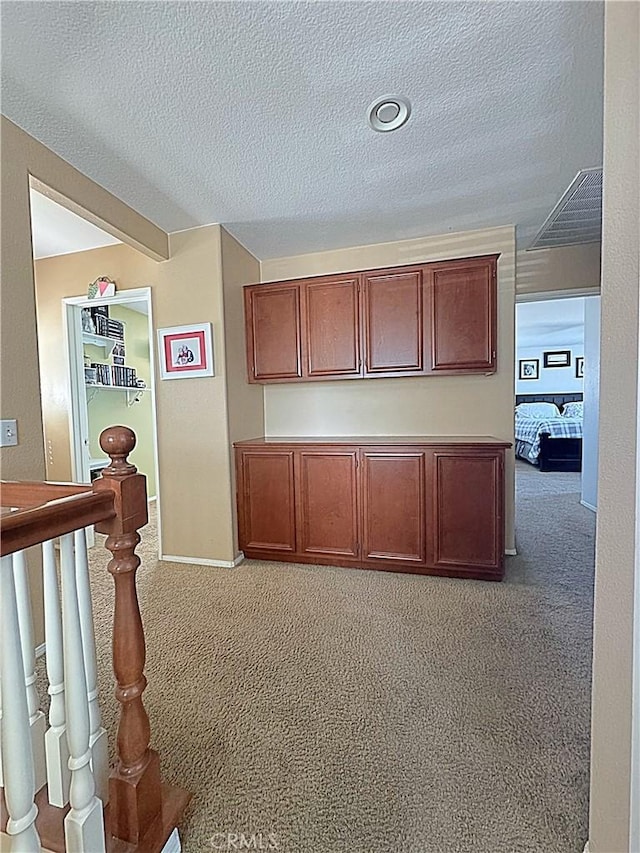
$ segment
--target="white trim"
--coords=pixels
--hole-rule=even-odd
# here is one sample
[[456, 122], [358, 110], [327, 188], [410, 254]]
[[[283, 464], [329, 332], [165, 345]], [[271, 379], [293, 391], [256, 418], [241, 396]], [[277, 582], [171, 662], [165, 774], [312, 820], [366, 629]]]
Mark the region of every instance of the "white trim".
[[[640, 372], [637, 378], [636, 392], [635, 503], [634, 513], [635, 517], [634, 589], [632, 655], [631, 739], [630, 760], [630, 802], [629, 843], [630, 850], [640, 850], [640, 644]], [[640, 357], [640, 338], [638, 342], [637, 356]]]
[[532, 293], [525, 292], [521, 293], [516, 292], [515, 302], [518, 303], [540, 301], [544, 301], [567, 298], [600, 295], [601, 291], [600, 287], [586, 287], [582, 288], [576, 288], [560, 290], [543, 291]]
[[35, 658], [39, 658], [46, 654], [46, 643], [42, 643], [35, 648]]
[[597, 512], [597, 507], [581, 499], [580, 502], [581, 505], [595, 513]]
[[588, 839], [584, 847], [583, 853], [590, 853], [589, 843]]
[[[138, 302], [144, 302], [147, 307], [147, 322], [149, 346], [150, 374], [147, 387], [150, 392], [152, 421], [152, 437], [156, 482], [156, 496], [150, 500], [155, 499], [157, 503], [157, 522], [158, 558], [162, 560], [162, 537], [160, 491], [160, 473], [158, 443], [158, 420], [156, 386], [156, 364], [155, 335], [153, 323], [152, 287], [143, 287], [117, 291], [113, 297], [92, 300], [85, 296], [63, 298], [64, 333], [69, 343], [66, 349], [67, 363], [67, 388], [69, 396], [69, 434], [73, 472], [72, 476], [77, 483], [82, 475], [82, 482], [88, 482], [89, 478], [78, 471], [78, 453], [74, 436], [88, 434], [88, 422], [82, 430], [79, 418], [87, 420], [86, 409], [86, 393], [84, 384], [78, 381], [77, 371], [72, 370], [71, 343], [74, 347], [74, 362], [82, 364], [82, 339], [81, 330], [69, 322], [73, 308], [86, 307], [97, 304], [106, 305], [120, 305]], [[74, 400], [79, 398], [74, 393], [84, 395], [84, 406], [80, 406], [80, 415], [75, 412]], [[70, 340], [70, 334], [75, 339]], [[92, 529], [89, 535], [93, 536]]]
[[153, 503], [157, 501], [157, 496], [155, 495], [148, 497], [148, 503]]
[[168, 562], [226, 568], [234, 568], [240, 564], [245, 558], [244, 554], [240, 552], [233, 561], [227, 561], [171, 555], [161, 555], [159, 560]]
[[516, 556], [518, 553], [516, 548], [505, 548], [505, 555], [512, 556]]

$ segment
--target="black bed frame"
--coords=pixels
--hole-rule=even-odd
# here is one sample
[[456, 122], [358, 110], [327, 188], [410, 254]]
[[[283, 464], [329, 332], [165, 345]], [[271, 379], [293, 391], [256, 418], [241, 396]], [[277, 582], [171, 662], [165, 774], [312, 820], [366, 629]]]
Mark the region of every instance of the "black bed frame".
[[[540, 440], [539, 470], [543, 472], [554, 471], [561, 471], [580, 472], [582, 457], [582, 438], [552, 438], [546, 433], [541, 433]], [[556, 404], [561, 411], [566, 403], [583, 401], [583, 393], [568, 393], [566, 394], [524, 394], [516, 395], [516, 404], [527, 402], [551, 402]]]

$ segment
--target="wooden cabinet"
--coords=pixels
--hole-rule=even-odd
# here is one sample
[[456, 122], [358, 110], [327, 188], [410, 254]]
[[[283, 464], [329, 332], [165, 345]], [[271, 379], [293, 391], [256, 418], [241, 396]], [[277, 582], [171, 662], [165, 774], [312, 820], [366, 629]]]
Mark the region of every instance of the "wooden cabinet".
[[385, 273], [364, 273], [362, 279], [362, 313], [365, 351], [364, 376], [422, 373], [424, 365], [423, 352], [423, 277], [422, 268], [405, 270], [392, 270]]
[[259, 382], [290, 380], [301, 377], [300, 285], [294, 283], [274, 286], [245, 289], [245, 306], [248, 372], [250, 381]]
[[430, 526], [432, 531], [430, 565], [444, 569], [476, 567], [478, 571], [498, 572], [503, 559], [503, 531], [504, 527], [503, 496], [504, 469], [502, 452], [487, 450], [482, 451], [457, 448], [437, 448], [429, 454], [431, 496]]
[[296, 552], [296, 532], [293, 451], [275, 448], [255, 450], [247, 449], [240, 451], [237, 469], [237, 482], [239, 525], [242, 532], [244, 546], [249, 550], [270, 551], [276, 560], [278, 554], [290, 556]]
[[247, 557], [346, 566], [500, 580], [504, 570], [504, 451], [510, 444], [486, 437], [457, 439], [423, 437], [412, 439], [256, 439], [235, 444], [240, 547]]
[[304, 555], [337, 556], [354, 558], [359, 556], [359, 518], [356, 473], [358, 463], [357, 450], [300, 450], [296, 455], [296, 464], [298, 551]]
[[309, 282], [302, 287], [304, 326], [304, 378], [338, 377], [348, 375], [360, 375], [361, 369], [359, 315], [359, 285], [358, 276], [323, 279]]
[[437, 373], [481, 372], [494, 372], [496, 368], [497, 313], [496, 308], [496, 264], [493, 259], [479, 259], [430, 265], [427, 274], [427, 313], [429, 320], [427, 335], [428, 348], [430, 352], [430, 370]]
[[405, 448], [362, 450], [363, 558], [368, 561], [407, 562], [420, 566], [426, 565], [425, 537], [426, 532], [424, 491], [425, 473], [425, 450]]
[[425, 375], [437, 373], [490, 373], [496, 371], [497, 308], [496, 289], [497, 255], [482, 257], [251, 286], [245, 287], [245, 311], [249, 381], [259, 383]]

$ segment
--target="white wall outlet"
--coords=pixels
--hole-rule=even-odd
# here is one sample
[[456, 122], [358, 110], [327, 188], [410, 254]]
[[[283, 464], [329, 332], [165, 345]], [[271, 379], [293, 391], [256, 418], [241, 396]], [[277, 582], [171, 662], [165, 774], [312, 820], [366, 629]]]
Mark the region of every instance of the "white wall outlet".
[[0, 421], [0, 447], [13, 446], [18, 445], [18, 438], [17, 421], [14, 419], [4, 419]]

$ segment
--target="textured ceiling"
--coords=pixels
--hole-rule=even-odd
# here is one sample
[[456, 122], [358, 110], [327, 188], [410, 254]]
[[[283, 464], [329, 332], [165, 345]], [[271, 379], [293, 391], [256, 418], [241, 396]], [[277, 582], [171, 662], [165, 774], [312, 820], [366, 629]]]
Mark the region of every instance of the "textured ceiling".
[[[578, 169], [601, 165], [603, 10], [600, 2], [172, 2], [6, 2], [2, 3], [2, 112], [70, 162], [168, 231], [220, 221], [260, 258], [515, 222], [521, 246], [526, 246]], [[392, 93], [408, 96], [414, 108], [409, 122], [395, 133], [376, 133], [367, 125], [366, 108], [377, 96]]]
[[121, 242], [74, 213], [34, 190], [30, 190], [30, 197], [33, 252], [35, 259], [76, 252], [118, 243]]

